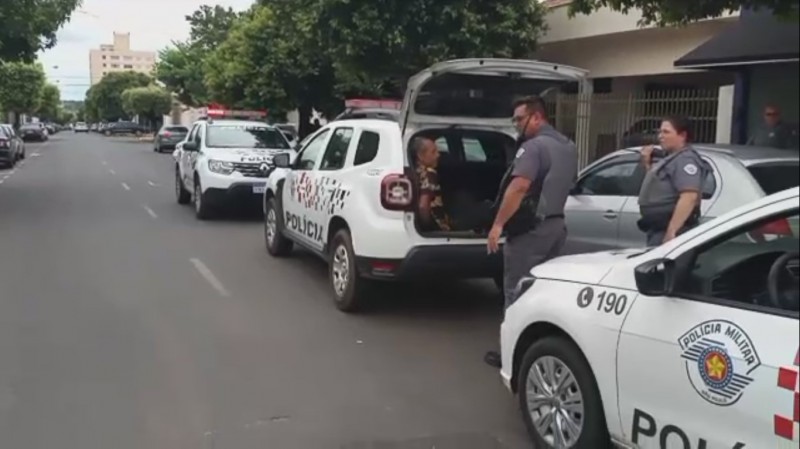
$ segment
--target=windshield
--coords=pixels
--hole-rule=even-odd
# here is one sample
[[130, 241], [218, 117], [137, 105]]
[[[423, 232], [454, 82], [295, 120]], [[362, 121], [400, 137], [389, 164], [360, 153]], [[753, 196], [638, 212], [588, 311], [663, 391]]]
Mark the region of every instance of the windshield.
[[259, 148], [282, 149], [290, 149], [289, 144], [281, 131], [276, 129], [263, 126], [249, 125], [214, 125], [207, 128], [207, 146], [218, 148]]
[[781, 191], [796, 187], [800, 184], [800, 180], [799, 165], [797, 161], [788, 162], [752, 165], [748, 167], [749, 171], [767, 195], [770, 195]]

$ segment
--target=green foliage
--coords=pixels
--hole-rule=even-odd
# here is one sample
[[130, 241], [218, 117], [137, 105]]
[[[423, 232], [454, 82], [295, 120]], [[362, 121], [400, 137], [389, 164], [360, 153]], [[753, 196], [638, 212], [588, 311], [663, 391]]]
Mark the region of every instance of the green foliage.
[[151, 122], [158, 121], [164, 115], [170, 112], [172, 104], [172, 96], [168, 91], [158, 86], [152, 85], [145, 87], [137, 87], [124, 90], [121, 96], [123, 108], [130, 116], [137, 115], [146, 118]]
[[19, 114], [33, 113], [39, 107], [45, 83], [45, 74], [40, 64], [31, 64], [19, 62], [0, 63], [0, 102], [7, 111]]
[[320, 18], [322, 41], [326, 42], [339, 77], [347, 84], [389, 94], [402, 95], [408, 77], [435, 62], [456, 58], [473, 57], [498, 57], [521, 58], [529, 57], [535, 50], [537, 40], [545, 28], [543, 7], [539, 1], [523, 0], [495, 1], [491, 0], [413, 0], [377, 2], [345, 0], [326, 0], [323, 5]]
[[51, 48], [56, 44], [56, 31], [68, 21], [73, 11], [81, 4], [81, 0], [0, 0], [0, 60], [32, 62], [35, 58], [38, 51]]
[[93, 121], [101, 120], [112, 121], [116, 121], [120, 119], [129, 117], [124, 108], [123, 108], [121, 96], [124, 91], [131, 88], [149, 86], [153, 80], [150, 77], [142, 73], [134, 72], [112, 72], [106, 75], [95, 85], [88, 90], [86, 96], [86, 106], [87, 118]]
[[159, 61], [156, 67], [156, 78], [164, 84], [167, 88], [176, 93], [179, 101], [185, 104], [197, 107], [208, 103], [208, 95], [204, 81], [204, 71], [205, 57], [212, 51], [224, 42], [239, 15], [230, 8], [226, 9], [220, 6], [213, 7], [205, 5], [186, 18], [190, 26], [190, 39], [185, 42], [175, 42], [172, 46], [161, 51]]
[[633, 9], [642, 9], [641, 25], [655, 24], [663, 26], [668, 25], [681, 25], [700, 20], [718, 17], [738, 11], [742, 8], [764, 8], [772, 10], [779, 16], [797, 20], [798, 0], [574, 0], [570, 5], [570, 14], [589, 14], [597, 9], [607, 7], [615, 11], [627, 12]]
[[60, 89], [56, 86], [48, 83], [44, 85], [41, 94], [41, 99], [37, 114], [40, 119], [52, 121], [56, 121], [58, 118], [61, 111]]

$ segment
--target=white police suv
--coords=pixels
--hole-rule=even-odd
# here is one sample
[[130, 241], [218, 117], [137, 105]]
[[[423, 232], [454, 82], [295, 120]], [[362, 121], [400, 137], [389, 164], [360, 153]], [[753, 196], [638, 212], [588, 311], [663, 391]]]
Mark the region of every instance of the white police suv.
[[501, 328], [502, 376], [504, 383], [518, 395], [522, 415], [537, 448], [601, 449], [615, 443], [621, 447], [695, 449], [770, 449], [797, 448], [800, 441], [798, 383], [799, 309], [798, 215], [800, 189], [793, 188], [762, 199], [714, 219], [664, 245], [646, 250], [627, 250], [562, 257], [536, 267], [517, 287], [518, 300], [508, 308]]
[[305, 247], [329, 262], [329, 280], [335, 305], [343, 311], [357, 310], [369, 296], [369, 287], [373, 281], [393, 281], [427, 277], [440, 280], [451, 278], [492, 278], [502, 273], [502, 258], [497, 254], [487, 255], [486, 246], [487, 231], [476, 225], [447, 230], [432, 230], [422, 225], [418, 217], [419, 189], [416, 173], [416, 156], [410, 144], [414, 137], [423, 136], [435, 141], [440, 153], [438, 174], [445, 209], [456, 204], [463, 197], [465, 203], [484, 206], [488, 219], [504, 173], [517, 150], [515, 143], [516, 132], [511, 121], [513, 100], [517, 95], [537, 93], [568, 83], [584, 85], [586, 71], [539, 61], [496, 59], [465, 59], [441, 62], [411, 78], [399, 114], [366, 114], [368, 118], [335, 120], [304, 140], [294, 161], [284, 155], [275, 159], [276, 170], [271, 174], [264, 200], [266, 248], [273, 256], [286, 256], [295, 244]]
[[[281, 130], [255, 119], [266, 115], [258, 111], [235, 111], [220, 109], [207, 109], [206, 118], [194, 123], [185, 140], [177, 145], [173, 154], [175, 161], [175, 191], [178, 204], [194, 203], [197, 219], [209, 219], [222, 206], [230, 204], [238, 200], [251, 200], [257, 203], [263, 195], [274, 155], [281, 153], [293, 155], [294, 151]], [[241, 120], [245, 117], [252, 118], [248, 120]]]

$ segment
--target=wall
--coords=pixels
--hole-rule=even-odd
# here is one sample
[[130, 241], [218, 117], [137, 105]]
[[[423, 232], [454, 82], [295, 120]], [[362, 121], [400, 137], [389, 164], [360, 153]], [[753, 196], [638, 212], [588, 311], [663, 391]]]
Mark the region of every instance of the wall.
[[752, 130], [759, 126], [763, 121], [762, 115], [764, 106], [772, 103], [781, 109], [784, 121], [797, 124], [800, 120], [799, 102], [800, 90], [797, 85], [800, 78], [800, 65], [795, 62], [784, 64], [771, 64], [753, 67], [751, 71], [751, 80], [748, 116], [748, 130]]

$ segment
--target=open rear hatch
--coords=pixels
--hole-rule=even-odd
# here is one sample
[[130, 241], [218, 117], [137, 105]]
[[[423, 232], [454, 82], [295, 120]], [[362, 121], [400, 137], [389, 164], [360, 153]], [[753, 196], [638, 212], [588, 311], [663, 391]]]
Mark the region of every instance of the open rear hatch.
[[454, 60], [438, 63], [418, 73], [409, 80], [401, 111], [400, 123], [406, 147], [412, 135], [421, 128], [436, 126], [459, 126], [501, 130], [513, 135], [514, 131], [511, 121], [513, 99], [528, 95], [545, 95], [548, 90], [572, 83], [578, 84], [578, 91], [582, 92], [585, 87], [587, 71], [573, 67], [532, 60], [494, 59], [481, 59], [475, 58]]

